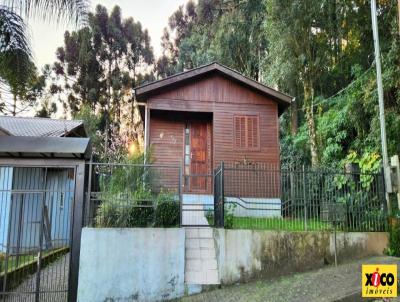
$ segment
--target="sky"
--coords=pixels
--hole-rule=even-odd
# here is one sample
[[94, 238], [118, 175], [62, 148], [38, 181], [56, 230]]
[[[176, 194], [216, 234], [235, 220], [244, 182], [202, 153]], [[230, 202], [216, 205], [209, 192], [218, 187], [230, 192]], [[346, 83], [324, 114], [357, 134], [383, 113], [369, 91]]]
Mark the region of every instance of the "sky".
[[[168, 22], [168, 18], [180, 5], [184, 4], [189, 0], [99, 0], [95, 1], [91, 0], [92, 11], [98, 3], [103, 5], [110, 11], [116, 4], [121, 7], [123, 19], [132, 16], [135, 21], [140, 21], [143, 28], [147, 28], [149, 32], [156, 57], [161, 54], [160, 40], [163, 32], [163, 28], [167, 26]], [[63, 35], [66, 30], [73, 30], [77, 28], [71, 25], [55, 25], [54, 23], [42, 22], [38, 20], [32, 20], [28, 22], [35, 62], [39, 70], [46, 64], [51, 64], [56, 60], [55, 53], [57, 47], [63, 46]]]

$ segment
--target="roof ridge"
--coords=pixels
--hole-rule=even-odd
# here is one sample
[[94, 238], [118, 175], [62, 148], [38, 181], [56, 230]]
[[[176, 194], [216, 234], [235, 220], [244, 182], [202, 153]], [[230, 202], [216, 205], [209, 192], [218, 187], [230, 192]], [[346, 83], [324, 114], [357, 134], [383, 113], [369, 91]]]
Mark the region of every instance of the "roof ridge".
[[135, 90], [139, 88], [145, 87], [154, 83], [155, 82], [161, 82], [172, 78], [178, 76], [182, 75], [186, 73], [191, 72], [198, 69], [210, 66], [215, 64], [223, 66], [222, 65], [215, 61], [202, 65], [198, 66], [194, 68], [176, 73], [168, 76], [164, 78], [162, 78], [158, 80], [153, 81], [134, 87], [134, 91]]

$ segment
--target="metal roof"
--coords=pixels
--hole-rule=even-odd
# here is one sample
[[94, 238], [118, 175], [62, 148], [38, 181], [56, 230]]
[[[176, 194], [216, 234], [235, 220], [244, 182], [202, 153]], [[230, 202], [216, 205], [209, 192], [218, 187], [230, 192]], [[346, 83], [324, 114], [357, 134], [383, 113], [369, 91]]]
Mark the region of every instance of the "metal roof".
[[162, 89], [173, 85], [178, 84], [198, 78], [214, 72], [217, 72], [228, 78], [257, 92], [270, 98], [278, 103], [280, 112], [281, 112], [291, 104], [293, 97], [272, 88], [245, 76], [230, 68], [215, 62], [176, 74], [154, 82], [144, 84], [135, 88], [135, 94], [138, 100], [145, 100], [147, 96], [155, 94]]
[[[47, 118], [27, 117], [0, 116], [0, 129], [8, 135], [13, 136], [47, 137], [51, 137], [76, 136], [86, 136], [84, 129], [83, 122], [79, 120], [60, 120]], [[82, 133], [84, 135], [73, 134], [74, 131]], [[79, 131], [77, 131], [79, 127]]]
[[89, 138], [63, 137], [44, 137], [0, 136], [0, 157], [41, 158], [90, 158], [91, 151]]

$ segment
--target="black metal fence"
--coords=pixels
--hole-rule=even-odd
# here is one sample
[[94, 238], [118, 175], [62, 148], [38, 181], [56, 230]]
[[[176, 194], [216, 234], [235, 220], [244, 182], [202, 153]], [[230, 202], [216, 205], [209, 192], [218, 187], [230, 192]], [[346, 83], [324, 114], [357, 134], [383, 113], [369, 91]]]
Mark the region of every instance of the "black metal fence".
[[215, 169], [211, 182], [213, 187], [212, 196], [185, 192], [185, 188], [181, 168], [177, 166], [132, 164], [87, 163], [89, 182], [85, 208], [85, 225], [99, 227], [164, 227], [187, 226], [211, 226], [241, 229], [263, 229], [297, 231], [313, 231], [338, 229], [344, 231], [383, 231], [387, 229], [387, 214], [383, 174], [349, 173], [301, 167], [297, 168], [283, 168], [265, 164], [222, 163]]
[[223, 189], [224, 193], [225, 211], [224, 224], [226, 228], [265, 229], [299, 231], [332, 230], [335, 226], [338, 230], [349, 231], [383, 231], [387, 229], [387, 214], [384, 183], [382, 174], [364, 173], [349, 173], [301, 167], [297, 168], [282, 168], [269, 165], [251, 165], [225, 164]]
[[220, 166], [215, 170], [214, 175], [214, 223], [216, 227], [223, 227], [224, 225], [224, 163], [222, 162]]
[[181, 170], [179, 166], [140, 164], [118, 163], [88, 163], [87, 168], [89, 177], [85, 211], [85, 225], [96, 227], [172, 227], [180, 225], [181, 217]]

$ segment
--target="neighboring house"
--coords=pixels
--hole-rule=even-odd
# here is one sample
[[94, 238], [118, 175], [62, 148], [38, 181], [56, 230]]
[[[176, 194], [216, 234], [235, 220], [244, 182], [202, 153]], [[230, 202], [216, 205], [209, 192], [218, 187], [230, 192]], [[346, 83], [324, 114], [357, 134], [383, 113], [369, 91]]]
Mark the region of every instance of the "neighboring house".
[[25, 117], [0, 116], [0, 136], [6, 135], [9, 136], [20, 136], [43, 137], [87, 137], [83, 122], [79, 120], [60, 120], [47, 118]]
[[[198, 199], [199, 194], [211, 195], [212, 191], [212, 173], [223, 161], [231, 165], [249, 164], [268, 165], [278, 169], [280, 161], [279, 132], [279, 117], [290, 104], [293, 98], [287, 95], [246, 77], [231, 69], [216, 63], [213, 63], [183, 72], [136, 88], [135, 93], [137, 100], [145, 104], [145, 145], [152, 148], [153, 156], [157, 164], [182, 165], [184, 177], [184, 193], [194, 195]], [[248, 179], [247, 197], [261, 197], [275, 198], [279, 190], [279, 181], [255, 196], [258, 185], [255, 181]]]
[[[35, 250], [39, 247], [40, 235], [40, 223], [43, 213], [44, 228], [43, 247], [49, 249], [69, 245], [71, 214], [74, 199], [75, 181], [74, 169], [65, 169], [37, 167], [24, 167], [0, 166], [0, 253], [6, 251], [7, 246], [10, 254], [23, 253], [31, 250]], [[37, 118], [25, 118], [1, 116], [0, 121], [0, 136], [11, 136], [5, 140], [11, 146], [0, 146], [0, 157], [11, 159], [41, 157], [46, 159], [51, 158], [65, 158], [67, 153], [75, 147], [69, 140], [66, 146], [62, 137], [86, 137], [83, 121], [74, 121]], [[69, 157], [76, 158], [78, 153], [71, 152]]]

